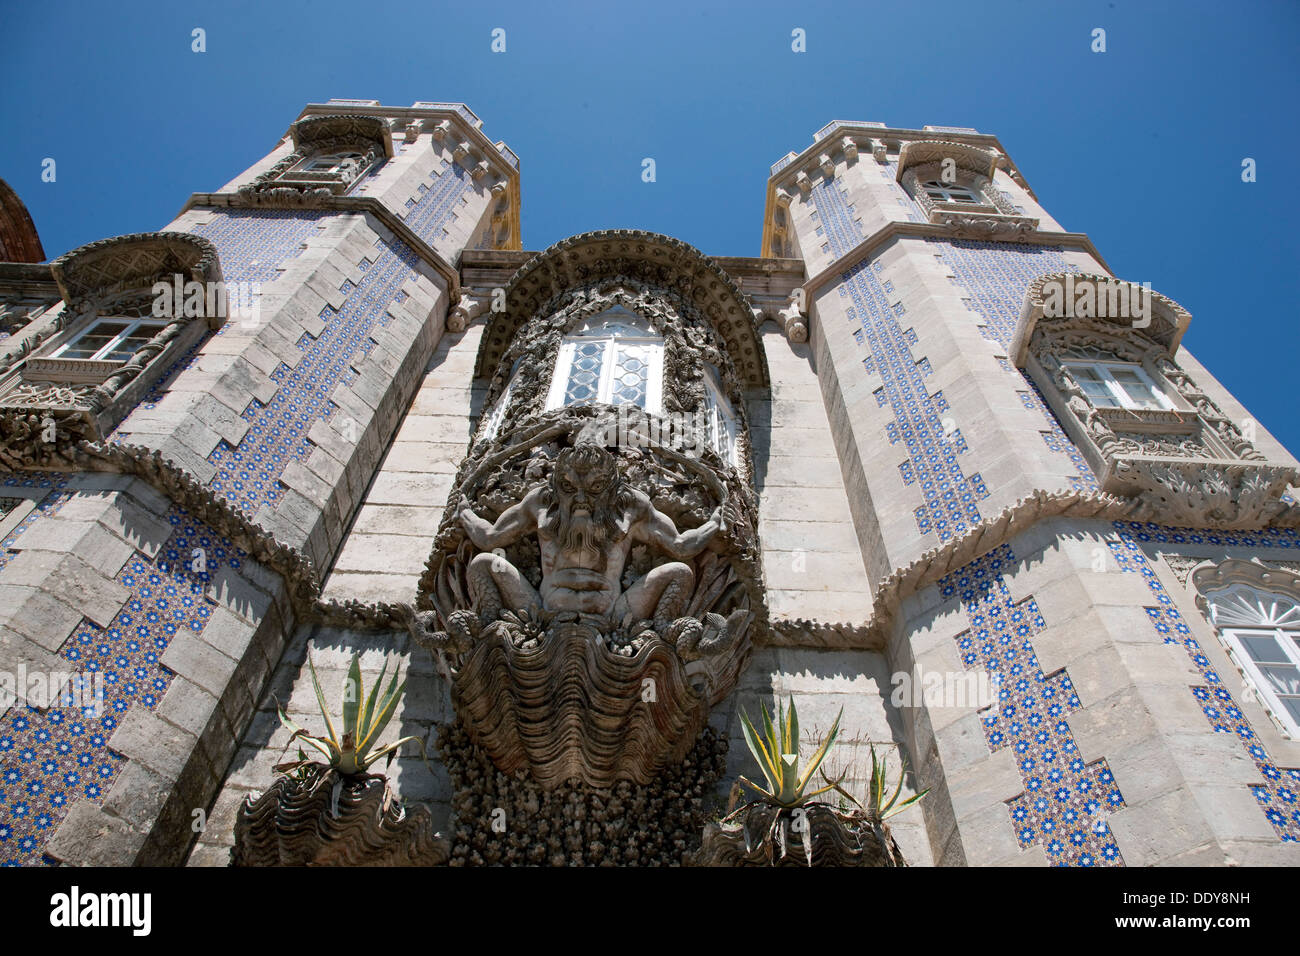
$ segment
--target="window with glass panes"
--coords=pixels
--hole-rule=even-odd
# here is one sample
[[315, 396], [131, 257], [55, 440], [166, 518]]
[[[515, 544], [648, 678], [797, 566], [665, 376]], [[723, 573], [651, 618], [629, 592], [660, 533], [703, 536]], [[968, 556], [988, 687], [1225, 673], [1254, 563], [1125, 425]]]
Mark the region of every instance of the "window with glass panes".
[[1291, 597], [1258, 590], [1247, 586], [1238, 586], [1208, 596], [1211, 603], [1212, 616], [1221, 636], [1264, 705], [1290, 736], [1300, 739], [1300, 605]]
[[1121, 363], [1087, 362], [1068, 362], [1066, 367], [1095, 407], [1138, 409], [1169, 409], [1174, 405], [1140, 366]]
[[963, 186], [935, 181], [930, 181], [922, 184], [922, 188], [933, 202], [950, 202], [974, 204], [983, 204], [984, 198], [971, 189]]
[[735, 446], [736, 424], [728, 403], [717, 384], [715, 376], [710, 370], [705, 376], [705, 421], [706, 443], [725, 461], [735, 464]]
[[96, 320], [53, 353], [51, 357], [125, 362], [144, 344], [160, 332], [167, 323], [161, 319], [103, 318]]
[[662, 383], [663, 340], [638, 316], [626, 309], [617, 307], [589, 320], [579, 332], [566, 338], [562, 343], [548, 400], [547, 408], [600, 402], [613, 405], [630, 404], [659, 414]]

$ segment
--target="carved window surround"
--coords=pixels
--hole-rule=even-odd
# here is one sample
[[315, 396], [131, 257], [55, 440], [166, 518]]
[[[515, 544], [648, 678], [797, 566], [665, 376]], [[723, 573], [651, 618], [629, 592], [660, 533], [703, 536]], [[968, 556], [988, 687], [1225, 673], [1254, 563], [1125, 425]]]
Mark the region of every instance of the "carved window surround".
[[[1011, 348], [1012, 360], [1038, 385], [1063, 426], [1096, 473], [1103, 491], [1141, 499], [1148, 519], [1189, 527], [1259, 528], [1287, 508], [1280, 498], [1298, 475], [1293, 467], [1269, 463], [1240, 430], [1173, 359], [1191, 316], [1170, 299], [1145, 289], [1147, 308], [1135, 305], [1124, 315], [1046, 315], [1046, 311], [1076, 311], [1073, 306], [1058, 309], [1060, 289], [1093, 294], [1095, 303], [1119, 290], [1109, 301], [1141, 303], [1144, 289], [1106, 276], [1057, 274], [1040, 277], [1029, 288]], [[1170, 409], [1101, 407], [1091, 400], [1070, 369], [1071, 360], [1137, 364], [1170, 404]], [[1114, 311], [1109, 308], [1079, 308], [1081, 312]]]
[[[340, 195], [346, 192], [370, 170], [394, 155], [391, 129], [387, 121], [379, 117], [360, 115], [314, 115], [298, 120], [290, 129], [293, 150], [248, 185], [239, 190], [240, 194], [304, 195]], [[314, 159], [337, 156], [341, 160], [330, 169], [312, 169]]]
[[171, 284], [175, 275], [206, 284], [221, 281], [221, 271], [215, 247], [209, 240], [186, 233], [141, 233], [100, 241], [75, 249], [50, 265], [63, 297], [63, 307], [52, 311], [43, 323], [0, 360], [0, 469], [66, 468], [79, 441], [101, 439], [117, 424], [173, 361], [225, 321], [223, 315], [163, 317], [164, 324], [124, 361], [67, 358], [54, 355], [100, 317], [145, 317], [153, 315], [155, 282]]
[[[999, 160], [997, 153], [967, 144], [937, 141], [914, 141], [904, 144], [899, 156], [897, 180], [914, 199], [932, 224], [952, 227], [959, 237], [1013, 239], [1035, 232], [1039, 225], [1039, 219], [1024, 216], [1002, 191], [994, 186], [993, 179]], [[922, 185], [931, 181], [962, 187], [981, 198], [979, 203], [939, 201], [929, 195]]]

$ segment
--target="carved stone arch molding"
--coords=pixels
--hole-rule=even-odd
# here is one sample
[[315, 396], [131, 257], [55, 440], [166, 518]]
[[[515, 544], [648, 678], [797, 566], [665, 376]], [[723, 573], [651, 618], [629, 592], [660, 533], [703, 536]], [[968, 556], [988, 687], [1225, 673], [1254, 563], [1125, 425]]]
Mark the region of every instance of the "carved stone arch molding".
[[[1000, 158], [996, 152], [967, 144], [930, 140], [907, 142], [900, 150], [896, 179], [915, 200], [932, 224], [951, 226], [954, 237], [1022, 241], [1038, 229], [1039, 219], [1025, 216], [993, 182]], [[946, 182], [945, 171], [951, 171], [955, 178], [951, 184], [965, 187], [984, 200], [980, 203], [937, 202], [920, 185], [932, 181]]]
[[160, 317], [162, 326], [124, 361], [69, 359], [49, 354], [102, 316], [137, 318], [153, 316], [156, 283], [198, 282], [206, 292], [223, 279], [216, 247], [203, 237], [177, 231], [133, 234], [94, 242], [71, 251], [50, 264], [64, 303], [27, 329], [11, 350], [0, 358], [0, 469], [69, 468], [75, 457], [78, 442], [101, 439], [127, 412], [172, 362], [225, 320], [224, 312], [205, 308], [187, 316], [183, 307]]
[[[1096, 473], [1103, 491], [1137, 500], [1139, 518], [1182, 526], [1242, 529], [1262, 527], [1289, 510], [1282, 497], [1299, 476], [1291, 465], [1271, 463], [1173, 358], [1192, 316], [1174, 301], [1143, 286], [1106, 275], [1053, 272], [1030, 283], [1009, 351], [1014, 362], [1038, 385], [1063, 426]], [[1118, 406], [1093, 400], [1078, 379], [1078, 365], [1093, 362], [1111, 369], [1131, 367], [1153, 387], [1160, 407]]]
[[505, 310], [491, 315], [478, 356], [475, 376], [491, 378], [522, 324], [537, 316], [554, 314], [560, 307], [560, 299], [578, 289], [618, 275], [661, 290], [704, 319], [724, 346], [743, 388], [768, 388], [769, 380], [765, 357], [753, 313], [753, 305], [722, 268], [694, 247], [671, 237], [638, 230], [607, 230], [572, 236], [543, 251], [520, 267], [505, 289]]
[[[1247, 605], [1228, 600], [1215, 601], [1216, 595], [1228, 597], [1243, 588], [1269, 595], [1277, 595], [1292, 608], [1300, 608], [1300, 573], [1271, 565], [1260, 560], [1228, 559], [1218, 563], [1203, 562], [1191, 572], [1190, 581], [1195, 593], [1196, 604], [1211, 624], [1217, 627], [1228, 625], [1261, 626], [1278, 623], [1270, 618], [1280, 616], [1277, 608], [1252, 609]], [[1283, 607], [1280, 615], [1294, 617], [1297, 611]]]

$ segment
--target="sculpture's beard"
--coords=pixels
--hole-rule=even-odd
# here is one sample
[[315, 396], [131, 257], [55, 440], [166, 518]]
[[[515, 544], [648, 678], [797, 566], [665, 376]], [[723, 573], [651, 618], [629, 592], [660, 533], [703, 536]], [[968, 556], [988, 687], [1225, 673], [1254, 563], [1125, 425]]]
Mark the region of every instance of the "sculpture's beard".
[[573, 514], [571, 500], [561, 499], [553, 513], [549, 529], [564, 551], [587, 556], [602, 569], [608, 546], [613, 540], [618, 527], [617, 515], [613, 498], [609, 496], [601, 499], [594, 504], [594, 510], [589, 514]]

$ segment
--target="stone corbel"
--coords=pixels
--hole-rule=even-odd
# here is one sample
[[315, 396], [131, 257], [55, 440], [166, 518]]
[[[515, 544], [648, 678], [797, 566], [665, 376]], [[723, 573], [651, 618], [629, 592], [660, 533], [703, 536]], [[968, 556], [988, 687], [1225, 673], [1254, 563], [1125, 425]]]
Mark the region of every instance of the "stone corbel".
[[444, 119], [433, 127], [431, 134], [435, 141], [442, 142], [451, 131], [451, 124], [449, 120]]
[[446, 326], [448, 331], [455, 333], [463, 332], [475, 319], [486, 312], [491, 300], [490, 295], [478, 295], [462, 290], [461, 299], [448, 315]]
[[879, 140], [873, 139], [870, 142], [873, 158], [877, 163], [883, 165], [887, 163], [887, 148], [885, 143]]
[[801, 307], [802, 297], [802, 289], [796, 289], [792, 294], [786, 304], [777, 314], [777, 320], [789, 341], [796, 344], [805, 343], [808, 338], [808, 327], [807, 318]]
[[423, 129], [423, 121], [416, 120], [408, 124], [405, 128], [404, 142], [408, 143], [412, 143], [417, 140]]
[[469, 143], [461, 141], [457, 144], [453, 151], [452, 155], [454, 161], [464, 166], [465, 164], [464, 160], [471, 155], [471, 149]]
[[847, 161], [853, 161], [857, 159], [859, 150], [858, 144], [849, 136], [844, 136], [841, 142], [841, 145]]
[[796, 176], [795, 183], [804, 199], [810, 196], [812, 189], [812, 184], [811, 180], [806, 172], [800, 171]]
[[485, 161], [480, 161], [470, 171], [471, 177], [474, 181], [478, 181], [491, 174], [491, 166]]
[[823, 153], [819, 158], [818, 163], [823, 173], [828, 180], [833, 180], [835, 176], [835, 165], [828, 153]]

